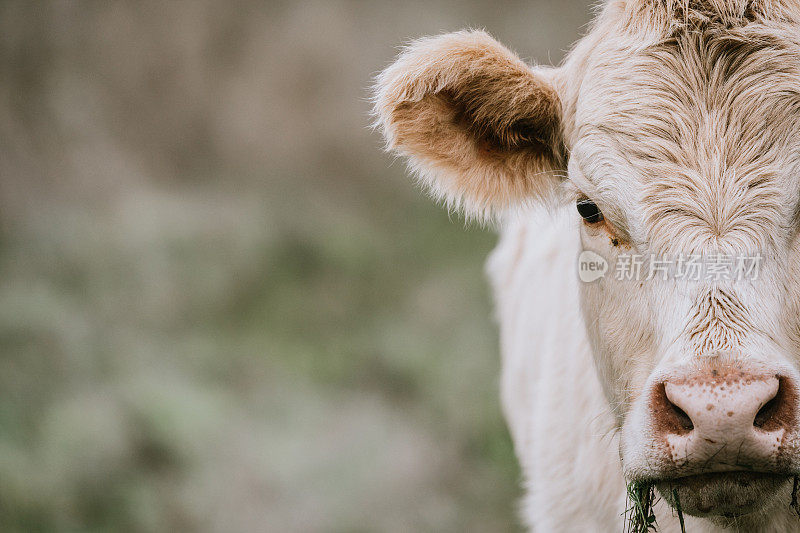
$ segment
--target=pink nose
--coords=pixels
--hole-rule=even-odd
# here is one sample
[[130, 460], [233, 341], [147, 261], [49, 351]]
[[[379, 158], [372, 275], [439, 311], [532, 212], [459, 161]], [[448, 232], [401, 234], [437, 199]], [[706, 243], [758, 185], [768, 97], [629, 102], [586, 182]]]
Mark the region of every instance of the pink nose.
[[784, 435], [794, 429], [796, 395], [794, 386], [790, 379], [773, 374], [753, 374], [738, 370], [723, 372], [713, 370], [706, 373], [668, 379], [656, 387], [651, 397], [652, 420], [656, 433], [662, 436], [673, 464], [677, 467], [718, 471], [773, 467], [778, 460]]

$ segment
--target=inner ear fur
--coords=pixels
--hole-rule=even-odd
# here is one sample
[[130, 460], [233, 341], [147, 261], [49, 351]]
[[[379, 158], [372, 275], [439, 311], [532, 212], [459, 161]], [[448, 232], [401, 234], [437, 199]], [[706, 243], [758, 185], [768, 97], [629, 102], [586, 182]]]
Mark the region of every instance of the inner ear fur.
[[561, 136], [561, 102], [549, 79], [548, 71], [532, 69], [506, 48], [482, 31], [463, 31], [416, 41], [407, 47], [394, 64], [381, 73], [376, 84], [375, 113], [390, 149], [408, 157], [411, 167], [433, 194], [451, 206], [462, 208], [471, 214], [486, 214], [549, 193], [557, 181], [552, 173], [565, 168], [565, 152]]

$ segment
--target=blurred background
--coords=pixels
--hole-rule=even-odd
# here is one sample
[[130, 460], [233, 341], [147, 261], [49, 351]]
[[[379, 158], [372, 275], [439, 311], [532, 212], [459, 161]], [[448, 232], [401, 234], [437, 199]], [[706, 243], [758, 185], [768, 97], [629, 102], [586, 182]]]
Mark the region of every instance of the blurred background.
[[0, 532], [321, 531], [516, 531], [520, 475], [498, 402], [499, 353], [482, 263], [497, 238], [442, 211], [416, 191], [402, 164], [383, 152], [380, 137], [368, 128], [370, 80], [410, 37], [481, 26], [529, 60], [557, 63], [591, 17], [587, 2], [548, 0], [522, 2], [358, 1], [13, 2], [0, 1]]

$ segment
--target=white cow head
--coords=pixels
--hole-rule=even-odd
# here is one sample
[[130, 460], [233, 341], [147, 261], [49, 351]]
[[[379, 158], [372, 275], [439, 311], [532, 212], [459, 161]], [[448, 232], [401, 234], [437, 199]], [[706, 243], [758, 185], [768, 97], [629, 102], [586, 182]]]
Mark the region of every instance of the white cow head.
[[[408, 157], [412, 169], [434, 196], [472, 216], [485, 218], [543, 198], [562, 200], [566, 188], [584, 220], [581, 231], [582, 246], [608, 260], [608, 274], [581, 287], [582, 308], [600, 379], [621, 431], [621, 459], [627, 479], [653, 482], [671, 504], [676, 490], [685, 512], [698, 515], [736, 515], [760, 509], [800, 471], [798, 404], [800, 341], [800, 6], [787, 2], [725, 0], [684, 2], [634, 0], [610, 2], [560, 68], [530, 67], [482, 31], [462, 32], [416, 41], [378, 78], [375, 111], [390, 148]], [[638, 276], [633, 266], [617, 277], [615, 270], [638, 260], [645, 262]], [[682, 269], [699, 263], [700, 275]]]

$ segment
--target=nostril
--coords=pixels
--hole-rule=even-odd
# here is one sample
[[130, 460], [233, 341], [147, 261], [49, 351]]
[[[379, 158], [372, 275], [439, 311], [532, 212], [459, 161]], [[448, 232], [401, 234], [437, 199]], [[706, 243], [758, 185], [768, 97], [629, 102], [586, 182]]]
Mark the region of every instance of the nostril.
[[778, 397], [777, 395], [767, 402], [758, 412], [755, 417], [753, 424], [759, 428], [763, 428], [774, 416], [777, 411], [779, 404]]
[[776, 376], [778, 379], [778, 387], [775, 395], [764, 404], [759, 410], [754, 418], [753, 425], [758, 428], [768, 431], [772, 431], [778, 429], [786, 424], [791, 415], [791, 406], [787, 396], [787, 391], [791, 388], [787, 382], [786, 378]]
[[666, 384], [662, 383], [653, 388], [651, 399], [651, 408], [653, 412], [653, 418], [658, 430], [666, 433], [679, 434], [686, 434], [694, 429], [694, 424], [691, 418], [684, 410], [671, 400], [666, 391]]
[[661, 434], [684, 435], [698, 431], [703, 434], [709, 431], [719, 432], [723, 427], [733, 431], [746, 431], [748, 427], [755, 431], [772, 432], [780, 430], [795, 430], [797, 425], [798, 386], [792, 378], [778, 375], [747, 374], [741, 373], [697, 378], [662, 382], [651, 389], [650, 400], [651, 418], [655, 431]]
[[669, 404], [678, 423], [684, 430], [689, 431], [693, 430], [694, 426], [691, 419], [686, 412], [676, 405], [668, 400]]

